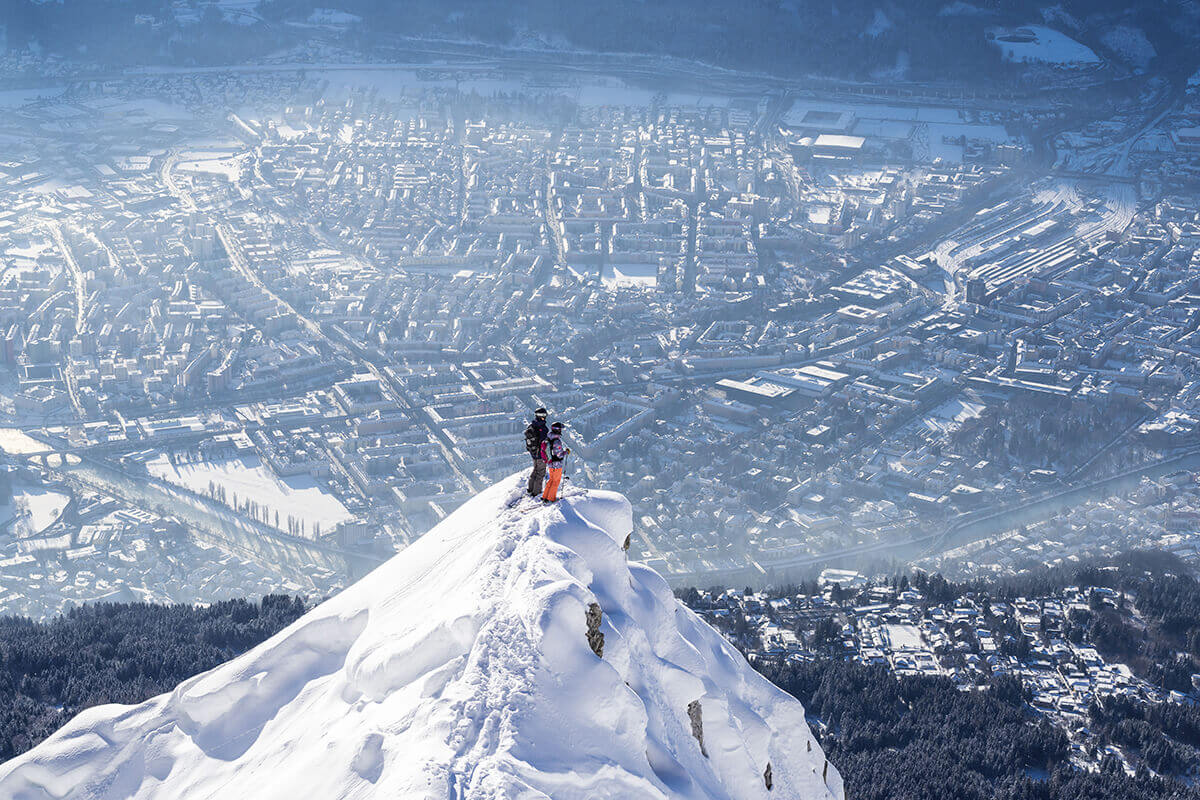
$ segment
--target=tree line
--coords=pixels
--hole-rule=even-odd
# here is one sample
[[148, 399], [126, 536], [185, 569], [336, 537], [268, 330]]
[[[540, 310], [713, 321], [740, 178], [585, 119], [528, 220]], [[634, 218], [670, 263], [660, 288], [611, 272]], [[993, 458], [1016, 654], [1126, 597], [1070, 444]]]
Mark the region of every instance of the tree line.
[[[747, 589], [748, 600], [731, 605], [720, 590], [679, 589], [677, 596], [693, 609], [709, 612], [721, 631], [752, 660], [759, 671], [804, 704], [824, 749], [846, 779], [848, 797], [900, 800], [948, 797], [1035, 800], [1085, 800], [1122, 797], [1200, 799], [1198, 789], [1178, 779], [1191, 776], [1200, 744], [1200, 708], [1186, 704], [1147, 703], [1120, 695], [1091, 702], [1085, 721], [1092, 733], [1084, 752], [1071, 753], [1065, 733], [1029, 709], [1030, 697], [1017, 678], [1006, 675], [979, 679], [978, 691], [963, 691], [949, 679], [893, 675], [888, 668], [842, 661], [841, 626], [833, 616], [802, 619], [798, 630], [814, 659], [806, 662], [783, 661], [763, 656], [757, 625], [746, 614], [759, 611], [780, 622], [766, 598], [820, 595], [818, 583], [810, 581], [757, 595]], [[1087, 609], [1075, 609], [1062, 624], [1062, 636], [1077, 643], [1089, 642], [1111, 661], [1121, 661], [1163, 688], [1188, 691], [1200, 651], [1200, 585], [1182, 559], [1165, 551], [1133, 551], [1076, 565], [1037, 569], [1014, 577], [960, 582], [926, 572], [894, 576], [889, 583], [894, 598], [909, 587], [921, 593], [920, 606], [950, 606], [968, 597], [979, 607], [1004, 656], [1029, 657], [1030, 645], [1014, 617], [991, 614], [990, 603], [1058, 595], [1068, 587], [1077, 587], [1089, 598]], [[869, 594], [832, 586], [832, 603], [866, 604]], [[1136, 757], [1137, 773], [1128, 776], [1119, 760], [1102, 749], [1111, 744]], [[1075, 768], [1073, 756], [1100, 766], [1094, 773]]]
[[187, 678], [221, 664], [270, 637], [304, 613], [304, 600], [284, 595], [267, 595], [257, 602], [241, 599], [218, 602], [208, 606], [105, 603], [83, 606], [45, 623], [21, 617], [0, 617], [0, 761], [7, 760], [35, 746], [80, 711], [91, 706], [108, 703], [135, 704], [171, 689]]
[[1068, 740], [1062, 730], [1025, 712], [1025, 695], [1018, 680], [1007, 675], [992, 680], [985, 691], [961, 692], [950, 679], [906, 676], [897, 679], [887, 669], [828, 658], [806, 663], [767, 661], [756, 664], [762, 674], [803, 703], [828, 758], [842, 772], [847, 796], [862, 800], [1099, 800], [1134, 798], [1141, 800], [1200, 800], [1200, 791], [1182, 782], [1155, 777], [1143, 768], [1130, 777], [1112, 757], [1104, 758], [1097, 772], [1080, 771], [1070, 764]]

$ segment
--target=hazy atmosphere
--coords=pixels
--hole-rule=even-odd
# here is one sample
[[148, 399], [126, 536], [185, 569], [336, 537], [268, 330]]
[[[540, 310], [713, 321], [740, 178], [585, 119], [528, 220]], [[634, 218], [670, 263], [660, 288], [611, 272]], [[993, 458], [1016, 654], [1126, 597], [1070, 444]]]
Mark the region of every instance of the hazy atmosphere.
[[[1200, 282], [1200, 3], [1190, 1], [812, 0], [553, 2], [326, 0], [0, 0], [0, 699], [0, 774], [2, 798], [396, 797], [961, 798], [1033, 800], [1200, 798]], [[95, 704], [145, 702], [133, 718], [91, 724], [74, 713]], [[594, 707], [560, 691], [577, 679], [620, 697]], [[98, 740], [93, 774], [68, 743]]]

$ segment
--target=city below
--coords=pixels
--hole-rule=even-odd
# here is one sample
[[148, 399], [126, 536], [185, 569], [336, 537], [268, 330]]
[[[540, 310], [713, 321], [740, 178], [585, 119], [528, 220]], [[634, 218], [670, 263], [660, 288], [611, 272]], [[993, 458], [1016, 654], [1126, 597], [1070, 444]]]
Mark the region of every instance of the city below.
[[520, 433], [538, 404], [566, 423], [573, 482], [623, 491], [638, 509], [633, 552], [679, 585], [766, 585], [826, 567], [915, 560], [949, 573], [999, 572], [1136, 546], [1164, 546], [1194, 556], [1200, 340], [1200, 224], [1192, 201], [1200, 168], [1200, 81], [1147, 80], [1140, 95], [1105, 102], [1105, 118], [1079, 107], [1080, 70], [1055, 68], [1068, 85], [1018, 98], [870, 95], [857, 86], [819, 90], [692, 77], [692, 91], [578, 69], [571, 77], [466, 60], [418, 67], [339, 63], [137, 72], [6, 93], [0, 244], [6, 523], [0, 538], [0, 610], [43, 617], [80, 602], [108, 599], [190, 601], [274, 590], [328, 594], [405, 546], [481, 487], [529, 466]]
[[217, 797], [608, 797], [836, 800], [1200, 800], [1200, 3], [1141, 0], [824, 2], [816, 0], [541, 2], [317, 0], [11, 0], [0, 38], [0, 796], [183, 800]]

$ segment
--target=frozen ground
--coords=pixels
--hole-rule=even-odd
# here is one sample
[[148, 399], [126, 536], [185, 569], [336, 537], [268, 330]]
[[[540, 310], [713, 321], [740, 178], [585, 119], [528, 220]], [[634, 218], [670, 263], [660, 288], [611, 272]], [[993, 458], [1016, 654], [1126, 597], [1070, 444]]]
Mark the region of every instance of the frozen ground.
[[210, 484], [226, 488], [226, 502], [233, 505], [235, 495], [239, 504], [251, 500], [271, 510], [270, 519], [274, 524], [274, 512], [279, 511], [280, 529], [285, 530], [288, 515], [307, 521], [309, 532], [318, 523], [322, 531], [332, 530], [338, 523], [353, 516], [336, 498], [325, 491], [308, 475], [279, 478], [256, 455], [221, 461], [174, 465], [163, 454], [145, 464], [152, 475], [209, 497]]
[[[161, 800], [340, 798], [472, 799], [703, 798], [816, 800], [843, 797], [840, 776], [825, 760], [806, 723], [802, 706], [758, 675], [720, 635], [676, 601], [662, 577], [642, 565], [627, 563], [621, 544], [632, 529], [632, 510], [623, 497], [606, 492], [577, 492], [554, 507], [505, 508], [506, 501], [520, 497], [519, 476], [512, 476], [468, 503], [391, 561], [255, 649], [138, 706], [102, 706], [85, 711], [41, 745], [0, 767], [0, 796], [16, 800], [150, 798]], [[601, 610], [602, 656], [596, 655], [586, 636], [591, 603]], [[769, 762], [774, 790], [763, 782]]]

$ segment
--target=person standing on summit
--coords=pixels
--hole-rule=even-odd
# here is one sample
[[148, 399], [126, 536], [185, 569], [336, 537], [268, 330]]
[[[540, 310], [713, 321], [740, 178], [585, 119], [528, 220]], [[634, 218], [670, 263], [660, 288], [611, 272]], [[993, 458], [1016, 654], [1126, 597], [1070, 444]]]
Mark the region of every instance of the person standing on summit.
[[552, 503], [556, 501], [559, 487], [563, 477], [563, 470], [567, 455], [571, 452], [569, 448], [564, 446], [561, 439], [563, 423], [555, 422], [550, 428], [549, 435], [543, 443], [541, 451], [542, 459], [547, 466], [549, 475], [543, 494], [543, 502]]
[[527, 451], [533, 459], [532, 471], [528, 481], [527, 491], [529, 496], [535, 497], [542, 493], [547, 467], [546, 463], [542, 457], [542, 446], [549, 434], [547, 423], [548, 410], [543, 407], [536, 409], [534, 418], [525, 430], [525, 442]]

